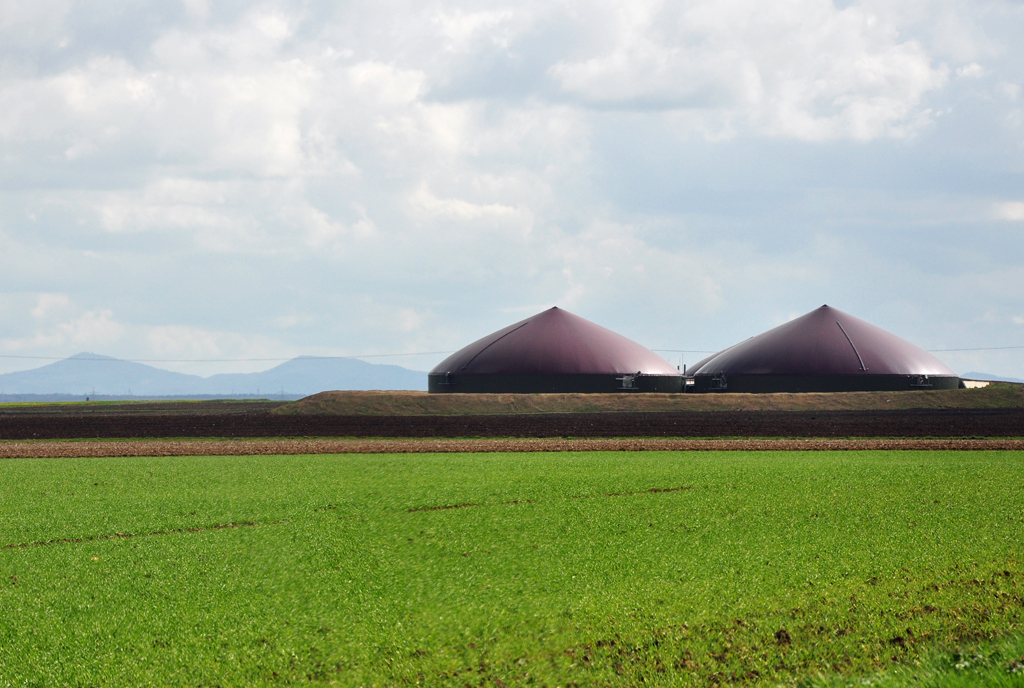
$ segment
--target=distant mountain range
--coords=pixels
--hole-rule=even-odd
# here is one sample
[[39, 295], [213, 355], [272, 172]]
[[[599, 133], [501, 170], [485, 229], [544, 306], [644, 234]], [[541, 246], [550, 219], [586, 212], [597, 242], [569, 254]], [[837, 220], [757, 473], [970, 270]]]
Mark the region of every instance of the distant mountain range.
[[[31, 370], [0, 374], [0, 401], [35, 401], [83, 399], [88, 396], [107, 399], [176, 397], [197, 398], [223, 397], [294, 399], [329, 390], [427, 390], [427, 374], [393, 365], [372, 364], [361, 360], [299, 357], [262, 372], [241, 374], [219, 374], [208, 377], [172, 372], [147, 365], [89, 353], [81, 353], [66, 359]], [[960, 377], [968, 379], [1024, 383], [1022, 379], [969, 371]]]
[[986, 373], [974, 372], [968, 372], [962, 374], [960, 377], [964, 379], [980, 380], [985, 381], [998, 381], [1020, 383], [1024, 383], [1024, 379], [1015, 378], [1006, 376], [999, 376]]
[[89, 353], [81, 353], [66, 359], [31, 370], [0, 374], [0, 397], [52, 395], [80, 397], [88, 396], [107, 397], [255, 396], [293, 398], [330, 390], [427, 390], [427, 374], [392, 365], [371, 364], [360, 360], [299, 357], [262, 372], [238, 374], [220, 374], [204, 377], [168, 371], [142, 364]]

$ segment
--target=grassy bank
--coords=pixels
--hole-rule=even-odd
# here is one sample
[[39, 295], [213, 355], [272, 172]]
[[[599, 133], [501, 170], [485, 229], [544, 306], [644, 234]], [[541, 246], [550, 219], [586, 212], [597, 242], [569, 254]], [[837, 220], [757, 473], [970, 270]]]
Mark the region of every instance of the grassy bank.
[[980, 389], [926, 391], [747, 394], [431, 394], [424, 392], [385, 392], [363, 391], [324, 392], [273, 408], [273, 413], [284, 415], [310, 414], [387, 416], [392, 415], [482, 415], [569, 413], [696, 412], [705, 411], [834, 411], [926, 409], [1019, 408], [1024, 406], [1024, 384], [995, 383]]
[[[18, 460], [4, 462], [0, 483], [0, 685], [274, 684], [292, 681], [366, 685], [491, 685], [785, 683], [892, 677], [944, 652], [1012, 638], [1024, 631], [1024, 452], [661, 453], [472, 454]], [[1014, 681], [1010, 659], [992, 665]]]

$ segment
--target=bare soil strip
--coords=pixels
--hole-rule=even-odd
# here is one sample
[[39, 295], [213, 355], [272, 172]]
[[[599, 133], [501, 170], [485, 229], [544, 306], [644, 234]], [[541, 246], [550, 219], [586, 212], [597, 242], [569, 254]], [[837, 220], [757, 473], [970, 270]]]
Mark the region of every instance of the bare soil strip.
[[409, 508], [408, 512], [434, 511], [458, 509], [483, 506], [481, 503], [462, 503], [460, 504], [417, 507]]
[[642, 494], [656, 494], [683, 491], [693, 489], [689, 486], [679, 486], [681, 487], [663, 488], [653, 488], [641, 491], [631, 491], [612, 493], [606, 493], [605, 496], [610, 497], [626, 496]]
[[379, 439], [203, 440], [56, 441], [0, 442], [0, 458], [62, 458], [184, 456], [418, 453], [560, 452], [565, 451], [765, 451], [906, 450], [1024, 450], [1024, 440], [1016, 439], [675, 439], [641, 438], [607, 439], [603, 438], [581, 439], [538, 438], [534, 439]]
[[4, 545], [0, 549], [15, 549], [66, 544], [71, 544], [104, 540], [113, 540], [187, 533], [191, 533], [218, 530], [253, 527], [281, 523], [281, 521], [273, 522], [247, 522], [234, 522], [204, 527], [199, 527], [154, 531], [146, 533], [124, 533], [104, 534], [74, 538], [62, 538], [45, 541], [38, 541]]
[[242, 439], [250, 440], [331, 438], [388, 439], [535, 438], [607, 438], [779, 438], [1024, 438], [1024, 407], [1018, 408], [801, 411], [741, 410], [662, 413], [597, 413], [419, 416], [276, 415], [265, 411], [249, 413], [149, 414], [125, 413], [38, 415], [23, 412], [0, 415], [0, 440], [21, 441], [45, 440]]
[[[693, 489], [689, 486], [679, 486], [681, 487], [663, 488], [652, 488], [647, 490], [606, 493], [603, 495], [610, 498], [613, 497], [632, 496], [646, 494], [652, 494], [671, 493]], [[447, 510], [489, 506], [481, 503], [460, 503], [462, 504], [429, 506], [413, 507], [406, 510], [409, 513]], [[514, 505], [526, 503], [536, 503], [536, 500], [527, 499], [523, 500], [515, 500], [497, 503], [497, 505]], [[580, 495], [571, 497], [573, 499], [583, 499], [589, 497]]]

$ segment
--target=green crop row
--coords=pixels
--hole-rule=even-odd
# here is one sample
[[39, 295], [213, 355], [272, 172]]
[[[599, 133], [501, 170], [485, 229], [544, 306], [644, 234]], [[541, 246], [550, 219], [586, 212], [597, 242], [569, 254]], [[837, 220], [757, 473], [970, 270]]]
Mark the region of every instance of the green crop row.
[[1024, 682], [1013, 655], [1024, 630], [1024, 452], [625, 452], [611, 453], [367, 455], [29, 460], [0, 462], [0, 686], [123, 685], [275, 685], [296, 682], [347, 685], [699, 685], [741, 683], [836, 685], [867, 681], [901, 685], [925, 674], [933, 681]]

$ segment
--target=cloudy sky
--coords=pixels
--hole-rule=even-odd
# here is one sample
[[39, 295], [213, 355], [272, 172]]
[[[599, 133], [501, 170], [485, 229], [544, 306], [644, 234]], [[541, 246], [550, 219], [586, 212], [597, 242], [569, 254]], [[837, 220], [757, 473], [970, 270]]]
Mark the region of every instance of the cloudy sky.
[[[1010, 1], [692, 0], [343, 1], [217, 2], [204, 0], [0, 1], [0, 372], [36, 367], [55, 357], [86, 351], [133, 359], [215, 359], [223, 362], [161, 363], [161, 367], [202, 374], [265, 369], [273, 363], [230, 359], [448, 351], [554, 304], [658, 349], [718, 350], [828, 302], [931, 350], [1024, 346], [1024, 2]], [[953, 368], [1024, 377], [1024, 349], [937, 353]], [[444, 355], [375, 359], [427, 370]]]

